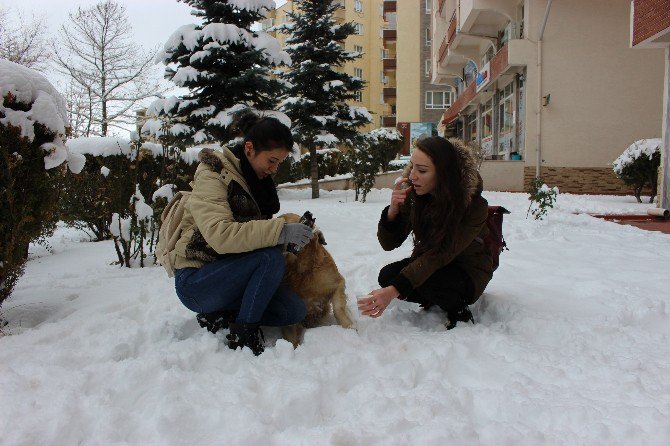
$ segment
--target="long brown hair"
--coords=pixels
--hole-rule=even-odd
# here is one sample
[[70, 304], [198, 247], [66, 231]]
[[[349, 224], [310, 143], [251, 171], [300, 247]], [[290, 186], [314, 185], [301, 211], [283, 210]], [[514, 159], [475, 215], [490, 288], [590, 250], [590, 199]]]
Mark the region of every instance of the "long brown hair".
[[464, 160], [460, 157], [453, 145], [447, 139], [440, 137], [429, 137], [418, 141], [415, 148], [421, 151], [431, 159], [436, 169], [436, 186], [430, 194], [419, 196], [412, 190], [410, 198], [412, 204], [411, 219], [414, 236], [414, 243], [413, 258], [429, 251], [446, 251], [452, 248], [457, 227], [461, 222], [465, 213], [465, 190], [462, 176]]

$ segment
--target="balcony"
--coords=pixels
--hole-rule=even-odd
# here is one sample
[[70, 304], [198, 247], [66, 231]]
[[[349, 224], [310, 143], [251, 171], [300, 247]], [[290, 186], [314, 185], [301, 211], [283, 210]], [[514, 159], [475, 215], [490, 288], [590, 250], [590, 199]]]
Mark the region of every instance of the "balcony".
[[383, 88], [383, 94], [384, 100], [386, 103], [390, 103], [390, 99], [395, 99], [396, 97], [396, 87], [394, 86], [388, 86]]
[[384, 25], [382, 38], [383, 36], [383, 42], [386, 43], [392, 41], [396, 41], [397, 39], [397, 30], [395, 25]]
[[438, 9], [438, 14], [441, 15], [442, 15], [446, 1], [447, 0], [439, 0]]
[[448, 14], [457, 10], [458, 6], [458, 0], [438, 0], [438, 4], [435, 13], [436, 16], [445, 19], [449, 18]]
[[460, 31], [464, 33], [495, 36], [499, 30], [503, 28], [508, 21], [516, 21], [518, 0], [460, 0]]
[[384, 0], [383, 5], [383, 11], [384, 13], [391, 12], [396, 12], [397, 10], [397, 1], [395, 0]]
[[341, 8], [339, 8], [334, 12], [333, 17], [338, 22], [346, 20], [346, 15], [345, 2], [343, 1], [335, 1], [334, 4], [339, 4]]
[[454, 11], [450, 20], [449, 25], [447, 32], [447, 43], [451, 44], [454, 39], [456, 32], [457, 24], [456, 15], [456, 11]]
[[397, 66], [397, 59], [394, 57], [386, 57], [383, 59], [383, 69], [384, 71], [389, 70], [395, 70]]
[[381, 123], [382, 127], [391, 127], [395, 128], [397, 124], [397, 122], [396, 115], [387, 115], [381, 117]]

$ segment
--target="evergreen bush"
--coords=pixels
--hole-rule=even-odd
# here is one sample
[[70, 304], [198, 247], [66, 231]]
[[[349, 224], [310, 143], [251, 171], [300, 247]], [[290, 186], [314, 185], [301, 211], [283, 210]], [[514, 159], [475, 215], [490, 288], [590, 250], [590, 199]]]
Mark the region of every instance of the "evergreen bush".
[[67, 115], [63, 98], [42, 75], [31, 69], [0, 59], [0, 270], [0, 305], [9, 297], [24, 269], [30, 242], [42, 240], [53, 231], [58, 220], [57, 203], [62, 189], [66, 161], [70, 162], [70, 170], [77, 171], [83, 167], [82, 157], [71, 157], [64, 144]]
[[655, 139], [644, 139], [635, 142], [626, 149], [613, 163], [613, 170], [616, 176], [628, 185], [633, 186], [634, 194], [638, 202], [642, 203], [641, 196], [642, 190], [649, 184], [651, 191], [649, 202], [652, 203], [657, 193], [658, 171], [660, 164], [662, 139], [657, 138]]

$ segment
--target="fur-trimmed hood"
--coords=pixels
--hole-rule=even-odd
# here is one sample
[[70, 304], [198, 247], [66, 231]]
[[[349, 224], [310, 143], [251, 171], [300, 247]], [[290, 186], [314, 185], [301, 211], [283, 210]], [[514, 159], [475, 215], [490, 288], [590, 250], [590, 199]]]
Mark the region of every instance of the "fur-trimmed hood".
[[238, 175], [242, 176], [240, 161], [229, 149], [225, 148], [221, 151], [216, 150], [209, 148], [204, 148], [199, 152], [198, 157], [199, 161], [202, 163], [197, 170], [196, 174], [201, 170], [208, 167], [215, 172], [221, 172], [226, 165], [232, 170], [236, 172]]
[[[462, 161], [461, 175], [463, 188], [465, 192], [464, 201], [464, 207], [469, 207], [473, 198], [483, 190], [483, 182], [479, 173], [477, 159], [473, 149], [462, 140], [458, 138], [449, 138], [448, 141], [453, 145], [456, 150], [457, 154]], [[403, 178], [408, 178], [413, 164], [409, 163], [403, 170], [402, 175]]]

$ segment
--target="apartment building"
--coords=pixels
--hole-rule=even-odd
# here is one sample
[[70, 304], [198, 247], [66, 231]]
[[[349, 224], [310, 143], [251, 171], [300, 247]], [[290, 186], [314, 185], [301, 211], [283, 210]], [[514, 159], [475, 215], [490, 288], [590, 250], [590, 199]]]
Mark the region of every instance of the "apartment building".
[[485, 156], [482, 172], [487, 190], [524, 191], [533, 177], [540, 175], [550, 186], [558, 186], [562, 192], [591, 193], [626, 193], [629, 189], [612, 174], [611, 163], [635, 140], [661, 136], [662, 124], [658, 111], [662, 106], [662, 85], [664, 66], [659, 50], [637, 51], [630, 48], [629, 22], [631, 10], [629, 0], [433, 0], [432, 27], [433, 39], [432, 82], [452, 85], [456, 92], [455, 100], [442, 116], [439, 130], [442, 134], [462, 137], [480, 145]]
[[[361, 77], [366, 83], [366, 87], [357, 98], [353, 101], [354, 105], [366, 107], [376, 120], [363, 130], [367, 131], [382, 125], [384, 118], [391, 115], [391, 105], [385, 101], [390, 96], [385, 96], [385, 87], [391, 82], [384, 74], [384, 58], [383, 33], [384, 25], [383, 0], [340, 0], [339, 3], [344, 7], [336, 12], [335, 19], [339, 22], [353, 22], [356, 27], [356, 33], [350, 36], [345, 43], [345, 50], [362, 52], [362, 57], [354, 61], [346, 63], [342, 69], [351, 75]], [[272, 25], [279, 25], [290, 21], [289, 13], [297, 10], [296, 2], [289, 0], [274, 11], [274, 16], [262, 23], [263, 28], [267, 28]], [[273, 33], [283, 47], [287, 38], [287, 34]]]
[[663, 107], [658, 112], [661, 116], [663, 129], [662, 134], [664, 144], [662, 152], [662, 160], [659, 175], [659, 207], [670, 210], [670, 102], [669, 98], [670, 86], [670, 3], [666, 0], [632, 0], [631, 5], [632, 12], [630, 25], [631, 35], [631, 47], [640, 49], [657, 48], [664, 49], [665, 76], [663, 82]]
[[431, 21], [433, 6], [433, 0], [403, 0], [384, 2], [391, 5], [393, 9], [387, 6], [386, 23], [396, 29], [396, 40], [386, 43], [390, 53], [396, 60], [395, 76], [397, 88], [396, 103], [395, 103], [397, 126], [405, 138], [404, 154], [409, 154], [416, 138], [437, 133], [437, 124], [445, 110], [450, 106], [455, 95], [454, 86], [443, 84], [433, 84], [432, 79], [432, 56], [434, 43]]
[[[433, 0], [339, 0], [342, 7], [335, 16], [339, 22], [354, 22], [358, 30], [345, 41], [345, 49], [352, 51], [357, 51], [363, 54], [360, 59], [346, 64], [343, 69], [352, 75], [361, 77], [367, 84], [360, 97], [356, 99], [356, 105], [365, 106], [373, 115], [375, 120], [366, 130], [379, 127], [397, 127], [409, 136], [411, 129], [429, 129], [434, 126], [451, 103], [454, 96], [452, 85], [431, 85], [431, 50], [433, 43], [430, 28]], [[288, 20], [287, 14], [296, 9], [296, 2], [289, 0], [274, 11], [274, 15], [262, 24], [264, 29], [284, 23]], [[283, 47], [286, 38], [285, 34], [275, 34]], [[405, 151], [409, 150], [409, 140], [408, 136]]]

